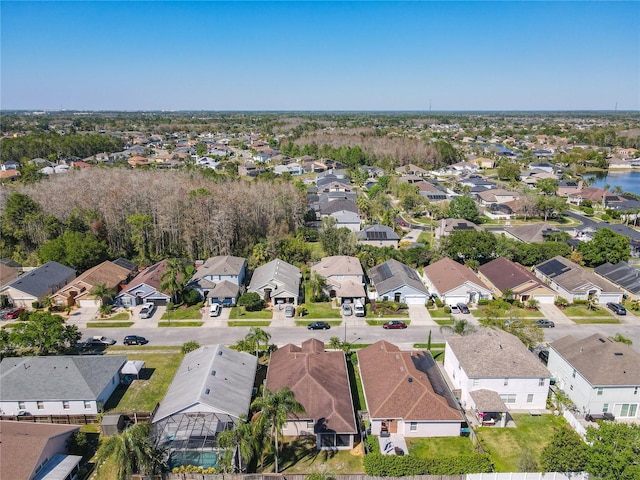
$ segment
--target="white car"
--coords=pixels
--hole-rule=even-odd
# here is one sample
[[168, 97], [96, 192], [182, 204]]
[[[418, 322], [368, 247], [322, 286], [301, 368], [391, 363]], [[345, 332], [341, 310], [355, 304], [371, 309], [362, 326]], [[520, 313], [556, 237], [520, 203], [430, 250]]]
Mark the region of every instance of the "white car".
[[209, 310], [209, 316], [211, 317], [215, 317], [221, 314], [221, 308], [220, 304], [216, 303], [212, 303]]
[[289, 305], [288, 304], [285, 308], [285, 314], [284, 312], [285, 317], [290, 317], [288, 318], [294, 317], [295, 312], [295, 308], [293, 306]]
[[147, 319], [152, 317], [155, 311], [155, 304], [151, 303], [145, 303], [140, 311], [139, 316], [142, 319]]

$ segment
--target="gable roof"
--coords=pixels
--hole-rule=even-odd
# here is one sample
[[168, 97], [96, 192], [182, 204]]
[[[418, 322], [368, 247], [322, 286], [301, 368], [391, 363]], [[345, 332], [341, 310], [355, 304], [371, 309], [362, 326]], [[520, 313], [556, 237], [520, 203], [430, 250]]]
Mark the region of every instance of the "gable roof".
[[564, 337], [550, 344], [551, 348], [576, 370], [593, 386], [640, 386], [640, 355], [627, 345], [619, 342], [614, 342], [603, 335], [595, 334], [583, 339], [577, 339], [571, 336]]
[[375, 224], [364, 227], [361, 231], [357, 233], [357, 239], [364, 241], [399, 241], [399, 236], [391, 228], [383, 225]]
[[477, 225], [469, 221], [462, 219], [447, 218], [439, 221], [439, 228], [442, 233], [449, 233], [455, 230], [474, 230], [479, 231], [480, 229]]
[[379, 294], [397, 289], [403, 286], [409, 286], [427, 295], [430, 293], [422, 282], [416, 271], [410, 267], [394, 259], [391, 259], [370, 269], [369, 274], [370, 280], [375, 286]]
[[156, 263], [157, 264], [152, 265], [141, 272], [132, 280], [127, 285], [123, 290], [123, 294], [135, 289], [143, 284], [151, 287], [159, 292], [167, 293], [161, 290], [162, 276], [167, 269], [168, 258]]
[[225, 280], [218, 283], [209, 291], [208, 290], [207, 298], [236, 298], [239, 294], [240, 290], [239, 286], [229, 281]]
[[43, 401], [66, 400], [95, 400], [102, 392], [126, 362], [126, 356], [59, 356], [37, 357], [7, 357], [0, 362], [0, 389], [3, 401]]
[[321, 214], [325, 215], [329, 215], [343, 210], [347, 211], [358, 212], [358, 208], [354, 201], [349, 199], [339, 199], [335, 200], [327, 201], [320, 204], [320, 208]]
[[544, 366], [526, 347], [517, 337], [500, 329], [482, 329], [469, 335], [452, 335], [445, 340], [469, 378], [550, 378], [550, 373]]
[[325, 278], [329, 278], [333, 276], [358, 276], [362, 277], [365, 274], [358, 258], [350, 256], [339, 255], [337, 256], [333, 256], [325, 257], [315, 264], [311, 266], [311, 271], [316, 272]]
[[281, 283], [286, 291], [298, 295], [301, 278], [301, 274], [300, 269], [280, 259], [276, 259], [268, 263], [257, 268], [254, 272], [249, 287], [249, 291], [256, 291], [273, 281]]
[[316, 423], [316, 428], [340, 433], [357, 433], [345, 355], [343, 351], [325, 351], [323, 342], [316, 339], [309, 339], [302, 343], [301, 347], [289, 343], [272, 353], [267, 374], [267, 387], [274, 392], [286, 386], [294, 392], [296, 400], [304, 406], [305, 412], [299, 418], [312, 418]]
[[405, 421], [461, 421], [462, 417], [455, 400], [431, 355], [427, 352], [403, 351], [391, 343], [382, 340], [358, 351], [358, 363], [370, 418], [382, 418], [386, 419], [401, 418]]
[[466, 282], [470, 282], [482, 288], [488, 289], [475, 273], [469, 268], [447, 257], [446, 257], [424, 268], [424, 274], [429, 280], [438, 293], [442, 295], [458, 287]]
[[0, 421], [0, 436], [2, 440], [2, 447], [0, 465], [0, 478], [32, 479], [39, 462], [43, 459], [43, 452], [52, 438], [63, 436], [79, 430], [80, 426], [10, 421]]
[[228, 256], [219, 256], [208, 258], [203, 265], [199, 267], [191, 278], [190, 283], [196, 282], [201, 279], [207, 276], [239, 276], [242, 271], [246, 268], [247, 261], [245, 258], [226, 255]]
[[594, 272], [615, 284], [636, 295], [640, 295], [640, 270], [629, 264], [626, 262], [622, 261], [614, 265], [608, 262], [599, 266], [594, 269]]
[[90, 290], [97, 285], [103, 283], [108, 287], [112, 287], [116, 286], [127, 279], [127, 278], [131, 271], [110, 261], [106, 261], [91, 268], [80, 275], [67, 285], [68, 287], [82, 282], [90, 286]]
[[479, 267], [478, 271], [484, 275], [496, 288], [502, 292], [508, 289], [513, 290], [525, 284], [529, 284], [528, 290], [535, 287], [540, 287], [548, 289], [548, 287], [523, 266], [513, 262], [503, 257], [499, 257]]
[[248, 413], [257, 365], [257, 358], [245, 352], [238, 352], [222, 345], [216, 345], [212, 347], [202, 347], [190, 353], [185, 356], [174, 377], [164, 398], [160, 404], [153, 418], [153, 423], [180, 412], [187, 408], [200, 404], [205, 405], [221, 413], [225, 413], [233, 417], [237, 418]]
[[617, 293], [620, 291], [612, 283], [596, 275], [592, 272], [586, 270], [577, 264], [561, 256], [557, 256], [536, 266], [535, 269], [555, 282], [569, 292], [579, 292], [586, 291], [595, 286], [599, 288], [604, 292], [612, 292]]
[[35, 269], [16, 278], [3, 288], [12, 288], [38, 298], [49, 293], [53, 293], [61, 288], [71, 279], [75, 277], [75, 270], [71, 268], [54, 261], [50, 261]]
[[505, 231], [522, 241], [528, 243], [540, 243], [545, 241], [544, 236], [549, 233], [561, 231], [551, 224], [544, 223], [538, 223], [515, 226], [505, 228]]

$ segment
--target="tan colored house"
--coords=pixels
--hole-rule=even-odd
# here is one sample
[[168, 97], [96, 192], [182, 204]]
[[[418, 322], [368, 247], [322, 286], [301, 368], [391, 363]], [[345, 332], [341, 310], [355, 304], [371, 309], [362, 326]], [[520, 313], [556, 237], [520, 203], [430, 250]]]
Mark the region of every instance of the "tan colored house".
[[478, 193], [477, 195], [482, 205], [489, 205], [495, 203], [501, 204], [515, 201], [520, 198], [520, 194], [516, 192], [512, 192], [504, 189], [491, 189], [486, 191]]
[[364, 272], [360, 262], [356, 257], [346, 256], [332, 256], [325, 257], [317, 263], [311, 266], [311, 271], [317, 273], [322, 277], [326, 279], [327, 286], [326, 293], [330, 298], [338, 298], [341, 304], [346, 301], [354, 303], [357, 298], [364, 303], [366, 295], [364, 284]]
[[107, 288], [112, 289], [117, 293], [128, 281], [132, 272], [128, 269], [118, 265], [110, 261], [106, 261], [83, 273], [61, 289], [56, 292], [52, 297], [54, 304], [58, 306], [72, 306], [77, 304], [80, 307], [99, 307], [101, 303], [101, 299], [95, 298], [92, 294], [93, 289], [100, 284], [105, 284]]
[[557, 297], [557, 294], [523, 266], [513, 262], [505, 258], [500, 257], [478, 268], [478, 277], [491, 289], [494, 296], [499, 297], [503, 295], [506, 290], [511, 290], [515, 299], [524, 302], [533, 299], [541, 303], [548, 304], [553, 304]]
[[446, 257], [424, 268], [424, 281], [430, 293], [439, 296], [442, 301], [448, 305], [455, 305], [458, 303], [475, 303], [482, 299], [490, 299], [492, 295], [490, 290], [476, 274], [469, 268], [449, 258]]
[[274, 393], [284, 387], [289, 387], [293, 392], [297, 401], [304, 406], [305, 412], [298, 415], [290, 415], [282, 433], [287, 436], [316, 435], [316, 449], [352, 449], [355, 437], [358, 433], [355, 417], [345, 354], [341, 351], [325, 351], [323, 342], [317, 339], [309, 339], [302, 343], [301, 347], [289, 343], [272, 353], [267, 374], [267, 388]]
[[382, 340], [358, 351], [358, 366], [371, 423], [371, 433], [376, 436], [393, 438], [394, 435], [413, 437], [459, 436], [462, 421], [462, 416], [457, 403], [429, 352], [401, 351], [397, 346]]
[[455, 219], [450, 218], [438, 220], [438, 223], [435, 234], [437, 241], [449, 235], [452, 231], [465, 230], [473, 230], [480, 231], [481, 229], [475, 224], [469, 221], [462, 219]]

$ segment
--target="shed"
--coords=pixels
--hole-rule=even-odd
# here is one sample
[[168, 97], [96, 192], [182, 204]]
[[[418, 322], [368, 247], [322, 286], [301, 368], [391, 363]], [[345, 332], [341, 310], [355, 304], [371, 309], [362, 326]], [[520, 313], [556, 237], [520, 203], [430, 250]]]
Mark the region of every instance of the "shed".
[[112, 436], [117, 434], [123, 430], [125, 425], [125, 419], [124, 415], [120, 414], [106, 414], [103, 418], [101, 424], [102, 434], [105, 436]]

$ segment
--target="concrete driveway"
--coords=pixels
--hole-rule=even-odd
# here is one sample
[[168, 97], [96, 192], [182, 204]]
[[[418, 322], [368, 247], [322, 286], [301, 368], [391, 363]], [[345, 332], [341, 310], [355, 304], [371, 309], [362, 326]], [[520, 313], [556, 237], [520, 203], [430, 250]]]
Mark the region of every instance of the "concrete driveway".
[[425, 305], [413, 304], [409, 304], [408, 306], [410, 321], [411, 319], [411, 325], [422, 326], [437, 326], [436, 322], [431, 318]]
[[575, 323], [570, 319], [559, 309], [555, 305], [551, 304], [544, 304], [540, 303], [539, 308], [540, 312], [542, 312], [545, 318], [552, 321], [557, 325], [575, 325]]

